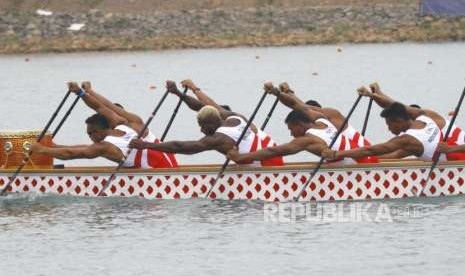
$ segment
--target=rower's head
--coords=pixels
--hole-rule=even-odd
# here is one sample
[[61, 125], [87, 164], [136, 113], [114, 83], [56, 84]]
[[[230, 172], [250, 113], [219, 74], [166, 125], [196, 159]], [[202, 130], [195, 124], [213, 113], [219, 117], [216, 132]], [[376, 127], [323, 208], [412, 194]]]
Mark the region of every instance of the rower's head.
[[287, 125], [293, 137], [299, 137], [304, 136], [306, 132], [311, 126], [312, 122], [308, 116], [304, 113], [299, 111], [291, 111], [287, 116], [285, 120], [285, 122]]
[[221, 125], [223, 120], [222, 119], [220, 113], [216, 108], [212, 106], [207, 105], [202, 108], [198, 111], [197, 117], [198, 123], [201, 128], [201, 132], [206, 135], [213, 135], [216, 131]]
[[304, 103], [307, 105], [317, 107], [322, 108], [322, 107], [317, 101], [313, 100], [309, 100]]
[[87, 124], [87, 133], [92, 141], [96, 143], [103, 141], [107, 135], [108, 135], [111, 130], [110, 125], [107, 119], [103, 115], [97, 114], [95, 114], [86, 119], [85, 123]]
[[383, 110], [381, 113], [381, 117], [384, 118], [389, 129], [394, 135], [398, 135], [403, 132], [404, 132], [410, 128], [411, 119], [407, 111], [406, 107], [402, 104], [398, 102], [394, 102]]

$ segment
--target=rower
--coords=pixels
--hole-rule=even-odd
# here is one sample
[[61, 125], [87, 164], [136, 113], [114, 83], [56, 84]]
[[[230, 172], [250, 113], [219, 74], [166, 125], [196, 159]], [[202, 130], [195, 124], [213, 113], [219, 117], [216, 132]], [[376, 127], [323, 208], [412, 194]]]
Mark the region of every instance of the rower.
[[[323, 157], [332, 160], [344, 157], [358, 158], [373, 155], [394, 155], [398, 158], [403, 158], [413, 155], [424, 161], [432, 161], [437, 153], [436, 151], [442, 136], [440, 129], [437, 125], [434, 120], [425, 115], [418, 116], [414, 121], [410, 116], [405, 105], [395, 102], [384, 109], [381, 113], [381, 117], [384, 118], [389, 129], [396, 137], [389, 140], [387, 142], [366, 147], [343, 151], [326, 150], [322, 153]], [[360, 88], [358, 93], [363, 94], [364, 89]]]
[[[148, 148], [169, 153], [194, 154], [210, 150], [214, 150], [226, 155], [227, 152], [234, 147], [247, 123], [246, 119], [242, 115], [226, 110], [217, 104], [189, 80], [182, 81], [183, 86], [193, 91], [202, 101], [186, 95], [182, 96], [175, 83], [171, 81], [167, 81], [167, 90], [172, 93], [181, 97], [186, 104], [192, 109], [198, 111], [197, 116], [197, 120], [202, 132], [205, 136], [199, 140], [193, 141], [173, 141], [155, 144], [136, 139], [132, 141], [129, 146], [133, 148], [142, 149]], [[258, 129], [252, 125], [245, 135], [239, 146], [240, 152], [245, 153], [252, 152], [275, 145], [271, 137]], [[283, 160], [281, 156], [273, 156], [273, 158], [267, 158], [259, 162], [238, 162], [242, 164], [256, 166], [279, 166], [283, 165]], [[210, 104], [209, 106], [205, 102]]]
[[[286, 118], [285, 121], [290, 132], [294, 139], [287, 143], [280, 145], [245, 154], [240, 153], [236, 148], [228, 152], [228, 158], [237, 162], [248, 162], [270, 158], [277, 156], [283, 156], [295, 154], [303, 151], [307, 151], [320, 157], [322, 151], [328, 147], [337, 132], [337, 128], [331, 123], [325, 115], [310, 108], [305, 108], [304, 111], [298, 110], [291, 111]], [[343, 135], [339, 135], [331, 149], [342, 150], [350, 149], [349, 140]], [[337, 160], [333, 160], [332, 163], [337, 164], [355, 164], [355, 161], [349, 158], [342, 158]], [[270, 83], [266, 83], [264, 87], [265, 91], [271, 94], [276, 94], [276, 88]]]
[[[440, 128], [442, 136], [444, 136], [451, 122], [436, 112], [428, 109], [426, 109], [414, 104], [415, 105], [405, 106], [408, 114], [412, 120], [416, 120], [420, 117], [422, 118], [426, 116], [432, 119], [437, 125]], [[379, 83], [372, 83], [370, 86], [371, 93], [367, 88], [361, 88], [361, 95], [373, 98], [373, 99], [380, 107], [385, 108], [394, 102], [394, 100], [387, 96], [380, 88]], [[452, 146], [465, 144], [465, 132], [460, 128], [454, 124], [452, 127], [450, 134], [447, 138], [447, 143]], [[453, 152], [446, 154], [447, 160], [465, 160], [465, 154]], [[383, 159], [389, 159], [402, 158], [403, 154], [394, 153], [389, 155], [384, 155], [379, 158]]]
[[[90, 138], [94, 143], [90, 145], [77, 145], [73, 146], [55, 145], [51, 147], [47, 147], [37, 143], [32, 146], [32, 151], [49, 155], [59, 159], [66, 160], [81, 158], [94, 159], [92, 158], [103, 157], [112, 161], [117, 162], [123, 159], [128, 151], [128, 145], [129, 141], [138, 136], [138, 132], [142, 131], [144, 124], [142, 120], [137, 115], [128, 112], [119, 106], [112, 103], [102, 96], [94, 91], [89, 82], [83, 82], [82, 89], [74, 82], [67, 84], [70, 91], [80, 96], [86, 104], [98, 113], [86, 118], [87, 132]], [[177, 167], [176, 157], [152, 150], [140, 151], [132, 151], [124, 163], [124, 167], [159, 168]], [[147, 141], [157, 142], [156, 138], [149, 130], [143, 139]]]
[[[323, 114], [332, 125], [338, 129], [340, 129], [344, 125], [345, 117], [336, 109], [327, 107], [323, 108], [317, 101], [310, 100], [305, 103], [297, 97], [293, 90], [289, 86], [286, 82], [280, 84], [279, 91], [276, 89], [271, 89], [271, 94], [275, 95], [279, 99], [281, 103], [294, 110], [306, 113], [310, 110]], [[348, 138], [350, 148], [357, 148], [370, 145], [369, 141], [358, 131], [348, 123], [341, 134]], [[369, 156], [369, 157], [357, 159], [357, 163], [377, 163], [378, 159], [373, 156]]]

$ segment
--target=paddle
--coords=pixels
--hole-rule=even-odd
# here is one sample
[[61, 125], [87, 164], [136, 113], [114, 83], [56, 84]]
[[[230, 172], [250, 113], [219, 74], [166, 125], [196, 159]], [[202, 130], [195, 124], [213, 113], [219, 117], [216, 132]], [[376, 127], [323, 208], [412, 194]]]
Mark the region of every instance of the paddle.
[[179, 100], [169, 121], [160, 139], [161, 142], [163, 142], [166, 137], [171, 126], [176, 116], [184, 98], [188, 91], [188, 89], [186, 86]]
[[[253, 112], [241, 134], [236, 142], [235, 146], [238, 147], [240, 143], [241, 142], [255, 117], [257, 113], [264, 101], [267, 95], [267, 92], [264, 92], [258, 104]], [[216, 185], [216, 184], [221, 177], [224, 172], [230, 161], [230, 160], [231, 159], [227, 158], [221, 168], [219, 172], [210, 187], [206, 195], [206, 199], [207, 198], [211, 195], [210, 194]]]
[[[101, 190], [101, 191], [96, 195], [101, 196], [105, 193], [105, 190], [109, 187], [111, 183], [114, 179], [118, 171], [121, 169], [125, 162], [127, 157], [129, 156], [133, 149], [131, 147], [127, 152], [125, 156], [121, 159], [116, 168], [110, 176], [104, 185]], [[170, 91], [166, 91], [160, 100], [148, 119], [145, 124], [143, 128], [138, 134], [137, 139], [141, 139], [144, 133], [147, 129], [149, 125], [161, 107], [163, 103], [167, 97]]]
[[[332, 148], [336, 141], [339, 136], [343, 131], [355, 109], [363, 96], [359, 95], [356, 100], [354, 104], [350, 110], [343, 123], [336, 133], [329, 145], [328, 148]], [[298, 194], [298, 196], [293, 200], [297, 202], [300, 198], [303, 192], [311, 182], [313, 178], [317, 173], [321, 167], [323, 163], [325, 158], [321, 157], [319, 162], [312, 172], [309, 178], [304, 186]]]
[[[465, 87], [461, 95], [459, 100], [455, 109], [454, 115], [453, 115], [449, 125], [443, 138], [443, 142], [446, 142], [449, 135], [455, 122], [457, 116], [459, 112], [463, 101], [465, 96]], [[441, 153], [437, 154], [433, 157], [433, 162], [431, 166], [427, 177], [425, 183], [422, 187], [421, 191], [416, 195], [419, 196], [423, 193], [425, 188], [426, 188], [429, 181], [431, 177], [433, 172], [439, 161]]]
[[276, 107], [279, 102], [279, 98], [277, 97], [270, 110], [265, 120], [260, 128], [263, 131], [266, 127], [272, 115], [273, 114]]
[[[40, 142], [45, 136], [51, 125], [57, 116], [59, 112], [68, 98], [72, 91], [68, 91], [65, 95], [56, 109], [49, 120], [46, 125], [37, 139], [37, 142]], [[17, 169], [6, 185], [2, 190], [0, 193], [0, 196], [3, 196], [22, 170], [29, 160], [29, 156], [26, 156], [22, 161], [20, 166]], [[55, 135], [59, 128], [57, 128], [54, 132]], [[63, 119], [60, 125], [60, 126], [64, 123]], [[67, 111], [70, 112], [70, 110]]]
[[369, 101], [367, 111], [365, 117], [363, 126], [361, 134], [363, 136], [365, 136], [366, 131], [369, 118], [370, 115], [373, 102], [373, 98], [370, 98]]
[[76, 95], [76, 97], [72, 104], [65, 114], [65, 115], [62, 119], [59, 124], [56, 128], [52, 135], [52, 138], [54, 138], [61, 128], [64, 123], [67, 119], [72, 111], [76, 105], [80, 98], [79, 95]]

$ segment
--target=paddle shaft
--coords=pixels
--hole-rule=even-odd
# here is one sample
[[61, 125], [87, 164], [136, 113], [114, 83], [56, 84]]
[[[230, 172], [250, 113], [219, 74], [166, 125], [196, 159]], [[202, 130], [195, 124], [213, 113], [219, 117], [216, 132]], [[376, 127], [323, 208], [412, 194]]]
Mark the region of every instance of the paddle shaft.
[[[235, 146], [238, 147], [240, 144], [250, 126], [264, 101], [267, 95], [267, 92], [264, 92], [258, 104], [253, 112], [241, 134], [236, 142]], [[206, 199], [207, 198], [211, 195], [210, 194], [216, 185], [219, 179], [222, 175], [227, 167], [231, 159], [227, 158], [223, 164], [213, 183], [211, 185], [206, 195]]]
[[[67, 100], [71, 93], [71, 91], [68, 91], [63, 98], [56, 109], [47, 123], [43, 129], [41, 133], [37, 139], [37, 142], [41, 142], [41, 141], [46, 134], [51, 125], [56, 118], [59, 112]], [[0, 196], [3, 196], [22, 170], [27, 163], [28, 163], [29, 157], [30, 156], [26, 156], [21, 163], [21, 164], [17, 169], [6, 185], [2, 190], [0, 193]]]
[[[459, 112], [465, 96], [465, 87], [461, 95], [456, 107], [454, 111], [454, 114], [450, 122], [445, 134], [443, 138], [443, 142], [446, 142], [448, 138], [456, 119]], [[421, 192], [416, 195], [420, 195], [423, 194], [424, 190], [426, 187], [428, 183], [431, 178], [432, 174], [440, 159], [440, 153], [435, 156], [435, 157], [431, 166], [424, 185], [422, 185], [422, 187]]]
[[266, 127], [270, 119], [273, 114], [276, 107], [279, 102], [279, 98], [277, 97], [270, 110], [265, 120], [260, 128], [263, 131]]
[[164, 131], [160, 140], [162, 143], [166, 137], [171, 126], [175, 118], [182, 103], [188, 91], [188, 90], [187, 86], [184, 90], [182, 95], [181, 95], [179, 100], [169, 121]]
[[[133, 149], [131, 147], [127, 152], [125, 156], [120, 160], [117, 167], [116, 168], [110, 176], [102, 188], [102, 189], [98, 194], [98, 196], [102, 196], [105, 192], [105, 190], [109, 187], [111, 183], [114, 179], [117, 173], [123, 166], [125, 162], [127, 157], [129, 156]], [[167, 97], [170, 91], [166, 91], [160, 100], [148, 119], [145, 124], [143, 128], [138, 134], [137, 139], [141, 139], [143, 135], [146, 130], [161, 107], [163, 103]]]
[[362, 129], [361, 135], [364, 136], [365, 136], [366, 131], [368, 123], [369, 117], [370, 115], [373, 102], [373, 98], [370, 98], [368, 105], [367, 111], [365, 116], [364, 123]]
[[76, 105], [80, 98], [78, 94], [70, 107], [65, 114], [65, 115], [62, 119], [59, 124], [56, 128], [52, 135], [52, 138], [54, 138], [61, 128], [64, 123], [67, 119]]
[[[362, 95], [359, 95], [356, 100], [354, 104], [350, 110], [343, 123], [336, 133], [329, 145], [330, 146], [327, 147], [331, 149], [337, 140], [337, 139], [343, 131], [349, 120], [351, 116], [356, 108], [362, 97]], [[301, 190], [298, 195], [295, 199], [295, 202], [299, 200], [303, 192], [311, 182], [313, 178], [319, 170], [324, 162], [324, 158], [322, 157], [321, 157], [319, 162], [312, 172], [309, 178], [302, 189]]]

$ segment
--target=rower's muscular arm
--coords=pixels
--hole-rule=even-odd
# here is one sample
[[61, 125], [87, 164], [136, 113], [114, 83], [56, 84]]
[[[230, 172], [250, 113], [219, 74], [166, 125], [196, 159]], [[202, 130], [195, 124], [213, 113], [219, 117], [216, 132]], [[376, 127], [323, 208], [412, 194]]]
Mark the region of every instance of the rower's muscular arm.
[[441, 142], [439, 145], [438, 151], [441, 153], [461, 152], [465, 152], [465, 145], [459, 145], [455, 146], [449, 145], [446, 143], [445, 142]]
[[225, 119], [230, 116], [235, 115], [239, 115], [235, 113], [225, 109], [211, 98], [208, 96], [199, 88], [192, 82], [193, 81], [188, 79], [181, 82], [183, 87], [186, 87], [192, 91], [196, 97], [201, 103], [205, 105], [209, 105], [214, 107], [219, 111], [222, 118]]
[[310, 120], [314, 121], [321, 118], [326, 118], [326, 116], [316, 109], [309, 106], [296, 96], [294, 92], [292, 91], [287, 83], [280, 84], [279, 88], [279, 92], [273, 87], [271, 83], [266, 83], [264, 89], [269, 93], [276, 95], [280, 102], [292, 109], [298, 111], [305, 113], [309, 116]]
[[95, 91], [92, 87], [90, 82], [86, 81], [81, 84], [81, 86], [84, 90], [87, 93], [91, 95], [98, 101], [106, 107], [108, 108], [120, 116], [124, 118], [130, 123], [132, 123], [142, 125], [144, 124], [143, 120], [137, 115], [133, 113], [129, 112], [122, 108], [116, 105], [100, 94]]
[[107, 146], [103, 143], [98, 143], [86, 146], [78, 146], [80, 147], [71, 146], [65, 147], [67, 146], [58, 147], [56, 148], [46, 147], [37, 143], [32, 145], [31, 150], [34, 153], [36, 153], [48, 155], [58, 159], [65, 160], [78, 159], [82, 158], [89, 159], [93, 159], [101, 156], [104, 157], [108, 154]]
[[306, 109], [310, 108], [310, 107], [300, 100], [294, 93], [289, 90], [288, 92], [284, 92], [278, 93], [276, 94], [281, 103], [290, 108], [291, 109], [306, 112]]
[[424, 114], [432, 119], [438, 126], [438, 127], [442, 129], [446, 124], [446, 119], [438, 113], [434, 111], [427, 109], [421, 109], [424, 113]]
[[306, 137], [300, 137], [291, 141], [291, 142], [276, 146], [267, 148], [253, 152], [249, 153], [240, 154], [236, 148], [228, 151], [227, 157], [237, 163], [250, 162], [255, 161], [259, 161], [279, 156], [283, 156], [295, 154], [301, 151], [306, 150], [309, 144], [310, 140]]
[[143, 141], [139, 139], [135, 139], [130, 142], [129, 147], [132, 148], [142, 149], [146, 148], [169, 153], [193, 154], [198, 153], [209, 150], [219, 150], [223, 144], [224, 144], [222, 140], [217, 137], [213, 136], [207, 136], [197, 141], [173, 141], [161, 143], [152, 143]]
[[76, 148], [85, 147], [89, 145], [80, 144], [82, 145], [66, 145], [52, 144], [51, 147], [54, 148]]
[[[183, 100], [190, 109], [194, 111], [199, 111], [203, 106], [204, 108], [205, 104], [195, 98], [188, 95], [183, 96]], [[166, 87], [169, 92], [181, 98], [183, 94], [177, 87], [175, 82], [173, 81], [169, 81], [169, 79], [166, 83]]]
[[398, 150], [397, 151], [385, 154], [379, 155], [378, 158], [382, 160], [393, 159], [401, 159], [412, 155], [411, 153], [402, 149]]
[[203, 143], [200, 141], [172, 141], [156, 144], [152, 143], [148, 143], [145, 147], [151, 149], [165, 152], [170, 153], [193, 154], [205, 151], [210, 149], [207, 144]]
[[192, 90], [196, 96], [198, 100], [199, 100], [206, 105], [210, 105], [216, 108], [220, 113], [220, 115], [224, 120], [230, 116], [237, 115], [243, 117], [242, 115], [236, 113], [225, 109], [205, 94], [201, 89], [197, 88], [196, 90]]
[[[362, 87], [357, 90], [360, 95], [367, 96], [371, 97], [380, 107], [385, 108], [395, 102], [395, 101], [384, 93], [380, 88], [379, 83], [371, 83], [370, 86], [371, 93], [364, 87]], [[437, 113], [422, 109], [415, 108], [404, 104], [405, 107], [409, 115], [412, 119], [416, 119], [418, 117], [422, 115], [427, 115], [431, 117], [436, 118]]]
[[[445, 119], [441, 115], [436, 112], [432, 110], [415, 108], [407, 105], [404, 105], [410, 117], [415, 120], [418, 116], [425, 115], [431, 118], [440, 128], [444, 127], [446, 123]], [[393, 102], [393, 100], [383, 93], [377, 83], [370, 84], [370, 88], [372, 92], [373, 98], [377, 103], [381, 100], [384, 103], [388, 103], [388, 105]], [[387, 106], [383, 106], [381, 107], [385, 107]]]
[[324, 150], [322, 154], [323, 158], [334, 159], [341, 158], [341, 157], [345, 158], [347, 157], [356, 159], [375, 155], [375, 156], [393, 153], [399, 150], [404, 149], [403, 153], [407, 155], [402, 157], [404, 157], [412, 155], [416, 155], [418, 149], [416, 144], [412, 144], [408, 138], [405, 135], [403, 136], [396, 137], [384, 143], [379, 144], [367, 147], [358, 148], [353, 150], [341, 151]]
[[334, 108], [327, 107], [323, 108], [316, 107], [314, 106], [310, 106], [310, 108], [323, 114], [327, 117], [331, 119], [331, 121], [334, 120], [339, 120], [344, 121], [345, 119], [344, 115], [338, 110]]
[[[105, 117], [109, 122], [111, 127], [113, 128], [119, 125], [123, 124], [127, 124], [128, 122], [127, 120], [111, 110], [98, 101], [94, 96], [86, 92], [82, 97], [82, 99], [88, 107], [89, 107]], [[81, 88], [74, 82], [68, 83], [70, 91], [78, 95], [81, 91]]]
[[385, 108], [395, 102], [392, 98], [389, 97], [380, 90], [379, 84], [375, 83], [371, 83], [373, 84], [370, 84], [370, 90], [369, 90], [365, 87], [361, 87], [357, 89], [358, 94], [360, 95], [369, 97], [373, 99], [375, 103], [377, 103], [381, 108]]
[[[415, 120], [418, 116], [425, 115], [429, 117], [442, 129], [445, 125], [446, 121], [441, 115], [436, 112], [432, 110], [415, 108], [408, 105], [404, 105], [410, 117]], [[370, 87], [374, 101], [378, 103], [382, 107], [386, 107], [394, 101], [381, 91], [380, 86], [376, 83], [372, 83]]]
[[201, 102], [205, 105], [209, 105], [214, 107], [218, 109], [222, 109], [222, 107], [216, 103], [213, 99], [208, 96], [203, 92], [202, 92], [200, 88], [193, 83], [192, 80], [188, 79], [187, 80], [183, 80], [181, 83], [183, 87], [186, 87], [192, 91], [200, 102]]

